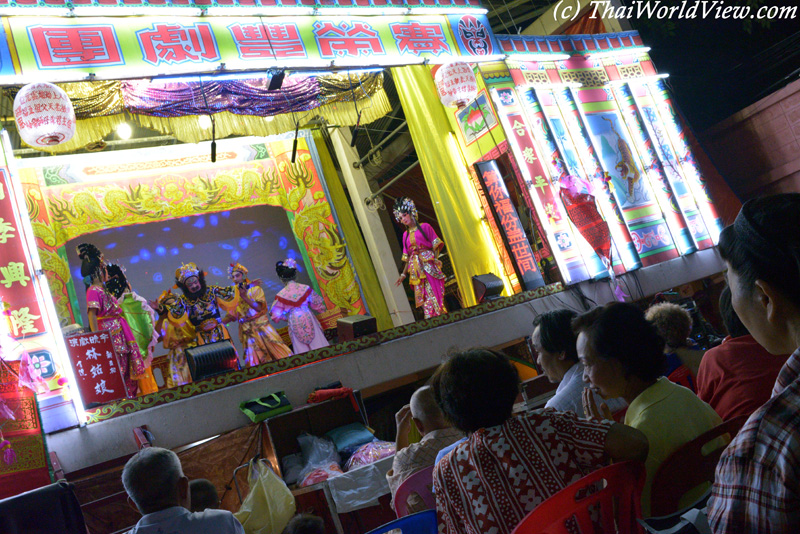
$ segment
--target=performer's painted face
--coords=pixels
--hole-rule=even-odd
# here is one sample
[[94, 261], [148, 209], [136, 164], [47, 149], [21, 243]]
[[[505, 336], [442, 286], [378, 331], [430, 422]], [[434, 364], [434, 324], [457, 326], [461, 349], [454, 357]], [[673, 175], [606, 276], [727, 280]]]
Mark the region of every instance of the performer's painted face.
[[403, 213], [400, 217], [400, 222], [406, 226], [411, 226], [415, 223], [414, 222], [413, 216], [409, 213]]
[[186, 279], [185, 284], [188, 291], [193, 294], [198, 292], [203, 288], [199, 280], [199, 277], [194, 276]]
[[245, 281], [245, 277], [243, 273], [239, 271], [234, 271], [232, 274], [232, 278], [234, 282], [234, 283], [238, 285], [243, 283]]

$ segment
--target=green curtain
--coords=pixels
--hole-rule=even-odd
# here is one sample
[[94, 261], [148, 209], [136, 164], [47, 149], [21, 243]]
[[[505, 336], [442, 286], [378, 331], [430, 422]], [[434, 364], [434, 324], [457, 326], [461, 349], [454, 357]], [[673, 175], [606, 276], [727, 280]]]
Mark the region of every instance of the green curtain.
[[430, 70], [426, 65], [392, 67], [393, 77], [437, 217], [443, 233], [442, 237], [452, 261], [464, 304], [470, 306], [476, 304], [471, 280], [473, 276], [492, 272], [504, 280], [507, 295], [512, 294], [510, 281], [506, 277], [496, 248], [492, 240], [488, 225], [481, 221], [482, 213], [480, 202], [465, 160], [438, 96]]
[[322, 170], [330, 196], [330, 200], [336, 211], [346, 245], [351, 257], [362, 288], [371, 315], [376, 318], [377, 326], [380, 331], [394, 328], [375, 270], [351, 207], [322, 134], [318, 129], [312, 134], [322, 165]]

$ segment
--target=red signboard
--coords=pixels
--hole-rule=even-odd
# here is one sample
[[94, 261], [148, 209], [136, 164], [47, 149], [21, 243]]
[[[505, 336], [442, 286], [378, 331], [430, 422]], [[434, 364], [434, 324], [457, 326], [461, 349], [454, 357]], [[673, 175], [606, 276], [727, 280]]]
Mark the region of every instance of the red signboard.
[[502, 230], [506, 246], [509, 250], [519, 279], [526, 290], [534, 289], [545, 285], [543, 278], [540, 273], [526, 234], [515, 207], [512, 202], [495, 160], [475, 163], [475, 165], [481, 182], [495, 218]]
[[108, 331], [92, 332], [66, 337], [67, 350], [74, 369], [77, 383], [84, 405], [89, 406], [96, 404], [101, 404], [124, 398], [126, 393], [122, 372], [114, 350], [112, 340]]
[[0, 168], [0, 295], [7, 308], [5, 312], [10, 322], [11, 335], [18, 340], [44, 333], [45, 327], [33, 283], [33, 278], [21, 235], [22, 230], [16, 216], [11, 194], [9, 175], [6, 168]]

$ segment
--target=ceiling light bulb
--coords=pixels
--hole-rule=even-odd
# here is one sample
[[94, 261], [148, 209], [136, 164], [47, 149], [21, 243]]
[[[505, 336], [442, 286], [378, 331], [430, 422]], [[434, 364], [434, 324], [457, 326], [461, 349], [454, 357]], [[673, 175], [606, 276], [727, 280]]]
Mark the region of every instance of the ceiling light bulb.
[[122, 140], [127, 140], [131, 138], [132, 134], [132, 129], [130, 125], [126, 122], [119, 124], [116, 128], [116, 132], [118, 137]]
[[210, 116], [206, 115], [201, 115], [198, 119], [198, 124], [201, 129], [205, 130], [209, 129], [212, 125], [212, 121]]

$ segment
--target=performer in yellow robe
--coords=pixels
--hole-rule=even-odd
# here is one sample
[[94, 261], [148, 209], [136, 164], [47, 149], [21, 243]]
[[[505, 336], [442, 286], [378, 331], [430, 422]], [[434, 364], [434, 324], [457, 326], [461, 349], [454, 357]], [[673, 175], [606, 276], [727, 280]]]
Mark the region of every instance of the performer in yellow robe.
[[199, 345], [230, 339], [230, 335], [225, 325], [236, 318], [232, 315], [226, 315], [223, 319], [222, 312], [229, 314], [234, 312], [239, 302], [238, 293], [234, 287], [210, 286], [206, 284], [204, 272], [200, 271], [194, 263], [188, 263], [181, 266], [175, 273], [176, 283], [183, 293], [168, 310], [168, 320], [178, 327], [183, 327], [187, 320], [193, 325], [196, 331], [196, 340]]
[[184, 351], [197, 345], [197, 335], [194, 327], [188, 319], [180, 323], [176, 321], [165, 321], [169, 308], [174, 306], [179, 298], [168, 290], [163, 292], [157, 301], [159, 317], [156, 326], [156, 330], [159, 334], [164, 347], [168, 351], [169, 373], [165, 379], [168, 388], [172, 388], [192, 382], [191, 374]]
[[245, 360], [247, 367], [287, 357], [292, 355], [292, 350], [284, 344], [280, 336], [270, 323], [267, 304], [260, 280], [251, 281], [247, 279], [248, 269], [239, 263], [229, 265], [228, 273], [230, 278], [234, 281], [239, 300], [235, 315], [239, 323], [239, 335], [242, 345], [245, 349]]

